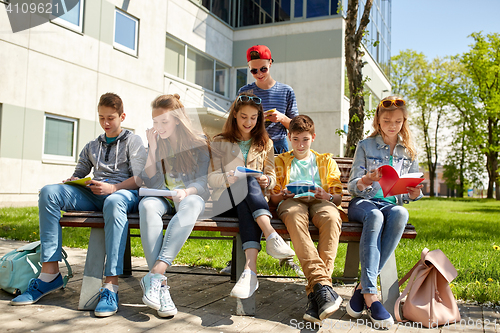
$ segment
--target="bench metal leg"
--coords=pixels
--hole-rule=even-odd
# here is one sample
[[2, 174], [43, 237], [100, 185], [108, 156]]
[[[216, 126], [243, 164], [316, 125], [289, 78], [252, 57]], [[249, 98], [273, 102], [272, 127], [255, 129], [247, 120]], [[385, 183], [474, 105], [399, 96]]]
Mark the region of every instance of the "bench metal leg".
[[398, 277], [396, 261], [394, 251], [386, 264], [381, 271], [380, 276], [380, 281], [382, 297], [382, 303], [387, 311], [394, 317], [394, 305], [396, 301], [400, 294], [398, 284]]
[[[251, 297], [246, 299], [242, 299], [236, 298], [237, 305], [236, 312], [237, 315], [242, 315], [251, 316], [255, 315], [255, 292]], [[244, 252], [242, 248], [242, 242], [239, 233], [236, 238], [236, 274], [238, 279], [244, 269], [245, 264], [246, 260]], [[233, 265], [235, 262], [233, 259]]]
[[123, 261], [123, 274], [119, 277], [130, 277], [132, 274], [132, 267], [131, 248], [131, 244], [130, 229], [127, 229], [127, 238]]
[[348, 243], [346, 257], [343, 277], [347, 279], [351, 279], [355, 282], [358, 278], [359, 264], [360, 264], [359, 255], [359, 242], [352, 242], [352, 241]]
[[78, 309], [81, 310], [94, 310], [98, 301], [97, 295], [102, 285], [105, 257], [105, 236], [104, 229], [100, 228], [92, 228], [91, 230], [86, 259]]

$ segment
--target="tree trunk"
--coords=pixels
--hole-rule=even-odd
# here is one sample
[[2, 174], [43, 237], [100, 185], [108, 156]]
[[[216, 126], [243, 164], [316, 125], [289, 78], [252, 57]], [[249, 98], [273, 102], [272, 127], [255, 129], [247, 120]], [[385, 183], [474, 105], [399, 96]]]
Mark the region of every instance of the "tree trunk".
[[348, 82], [350, 94], [349, 123], [345, 155], [347, 157], [353, 157], [354, 155], [357, 143], [363, 138], [364, 124], [364, 104], [363, 87], [364, 85], [362, 71], [363, 64], [362, 59], [364, 53], [361, 48], [361, 42], [365, 29], [369, 22], [369, 14], [372, 6], [373, 0], [367, 0], [365, 6], [363, 14], [357, 29], [358, 0], [350, 0], [348, 4], [348, 8], [346, 16], [345, 43], [345, 57]]
[[434, 197], [435, 195], [435, 174], [436, 176], [435, 168], [432, 162], [430, 161], [428, 161], [427, 166], [428, 164], [429, 172], [429, 178], [430, 190], [430, 194], [429, 192], [430, 197]]
[[500, 190], [499, 186], [500, 184], [498, 170], [498, 152], [494, 151], [491, 147], [498, 147], [498, 137], [495, 136], [494, 131], [498, 125], [498, 121], [490, 117], [488, 120], [488, 144], [489, 148], [487, 152], [485, 153], [487, 158], [488, 185], [487, 194], [487, 198], [493, 198], [493, 191], [495, 186], [495, 192], [496, 200], [500, 200]]

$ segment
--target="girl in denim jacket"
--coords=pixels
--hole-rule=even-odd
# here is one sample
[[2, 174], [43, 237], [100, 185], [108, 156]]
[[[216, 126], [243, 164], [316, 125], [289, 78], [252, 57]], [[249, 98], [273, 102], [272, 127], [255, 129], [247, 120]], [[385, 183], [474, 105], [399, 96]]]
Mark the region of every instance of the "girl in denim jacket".
[[[149, 145], [148, 157], [145, 169], [141, 177], [147, 187], [151, 188], [176, 190], [177, 194], [172, 197], [158, 197], [154, 196], [144, 197], [139, 204], [141, 239], [145, 255], [150, 272], [141, 279], [140, 284], [143, 290], [143, 302], [150, 307], [157, 310], [160, 317], [168, 317], [176, 314], [177, 310], [170, 296], [167, 278], [164, 274], [166, 270], [172, 263], [193, 229], [195, 222], [205, 209], [205, 201], [210, 195], [207, 184], [207, 176], [210, 159], [207, 141], [202, 134], [197, 132], [193, 127], [177, 94], [159, 96], [152, 103], [153, 128], [149, 129], [146, 133]], [[164, 236], [162, 216], [167, 213], [173, 216], [169, 223]]]
[[418, 171], [418, 163], [415, 149], [412, 142], [408, 121], [408, 114], [405, 101], [396, 96], [390, 96], [383, 99], [377, 108], [373, 123], [374, 130], [369, 137], [359, 142], [355, 154], [349, 180], [348, 188], [353, 198], [349, 205], [349, 219], [363, 223], [363, 229], [360, 241], [361, 282], [357, 286], [353, 295], [346, 308], [350, 316], [354, 318], [360, 318], [366, 304], [370, 318], [377, 327], [390, 327], [394, 322], [392, 317], [380, 303], [377, 296], [377, 277], [397, 246], [403, 233], [409, 217], [408, 212], [402, 205], [406, 203], [420, 199], [422, 185], [407, 188], [408, 192], [404, 194], [384, 198], [379, 182], [382, 175], [377, 168], [382, 165], [395, 165], [402, 161], [401, 175]]

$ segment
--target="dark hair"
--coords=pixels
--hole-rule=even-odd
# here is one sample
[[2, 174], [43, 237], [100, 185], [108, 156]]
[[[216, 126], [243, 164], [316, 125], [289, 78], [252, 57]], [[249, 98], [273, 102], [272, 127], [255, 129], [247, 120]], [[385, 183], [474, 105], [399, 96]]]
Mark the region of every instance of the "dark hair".
[[122, 100], [117, 94], [113, 93], [104, 93], [100, 98], [98, 105], [98, 107], [104, 106], [114, 108], [117, 112], [119, 116], [121, 116], [123, 112], [123, 104]]
[[299, 134], [306, 131], [313, 135], [315, 134], [315, 128], [313, 120], [308, 116], [306, 115], [299, 115], [294, 118], [291, 121], [289, 125], [289, 129], [288, 129], [290, 134], [295, 133]]
[[[260, 54], [258, 51], [251, 51], [250, 54], [250, 61], [253, 60], [257, 60], [261, 59]], [[262, 59], [265, 60], [269, 60], [272, 64], [273, 60], [272, 57], [271, 59]]]
[[195, 158], [192, 153], [192, 148], [210, 144], [203, 134], [195, 130], [187, 114], [178, 94], [171, 95], [160, 95], [151, 103], [153, 118], [164, 113], [170, 113], [179, 123], [176, 128], [178, 140], [176, 148], [171, 145], [169, 140], [158, 139], [159, 158], [162, 165], [162, 169], [164, 174], [168, 172], [177, 173], [189, 173], [197, 167]]
[[[236, 119], [236, 115], [242, 106], [247, 105], [255, 107], [258, 111], [258, 118], [255, 127], [251, 130], [252, 143], [260, 151], [264, 150], [267, 144], [270, 139], [265, 128], [265, 122], [262, 104], [256, 104], [251, 98], [247, 101], [240, 101], [237, 97], [230, 107], [228, 117], [223, 127], [223, 132], [216, 136], [220, 136], [232, 143], [238, 142], [239, 132]], [[243, 92], [238, 96], [247, 96], [256, 97], [255, 95], [247, 92]]]

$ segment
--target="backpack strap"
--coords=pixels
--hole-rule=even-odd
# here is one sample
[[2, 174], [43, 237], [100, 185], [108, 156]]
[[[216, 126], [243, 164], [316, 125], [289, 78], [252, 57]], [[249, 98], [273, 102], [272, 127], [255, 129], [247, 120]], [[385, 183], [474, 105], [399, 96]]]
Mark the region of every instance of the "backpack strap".
[[429, 249], [425, 248], [424, 248], [421, 254], [421, 258], [403, 278], [399, 281], [398, 286], [399, 287], [409, 278], [411, 279], [410, 280], [407, 285], [403, 292], [396, 301], [394, 307], [394, 314], [398, 322], [405, 322], [408, 320], [403, 320], [401, 319], [399, 306], [401, 301], [408, 293], [411, 288], [412, 281], [415, 279], [415, 275], [416, 273], [415, 269], [420, 265], [425, 265], [425, 257], [429, 251]]
[[425, 261], [425, 257], [429, 251], [427, 248], [424, 248], [424, 249], [421, 254], [421, 260], [419, 260], [407, 274], [399, 281], [398, 285], [400, 288], [402, 284], [410, 277], [417, 266]]
[[67, 269], [67, 274], [63, 279], [63, 288], [65, 288], [69, 279], [73, 277], [72, 269], [70, 265], [67, 260], [68, 255], [67, 254], [63, 248], [62, 251], [62, 258], [64, 261], [66, 265]]

